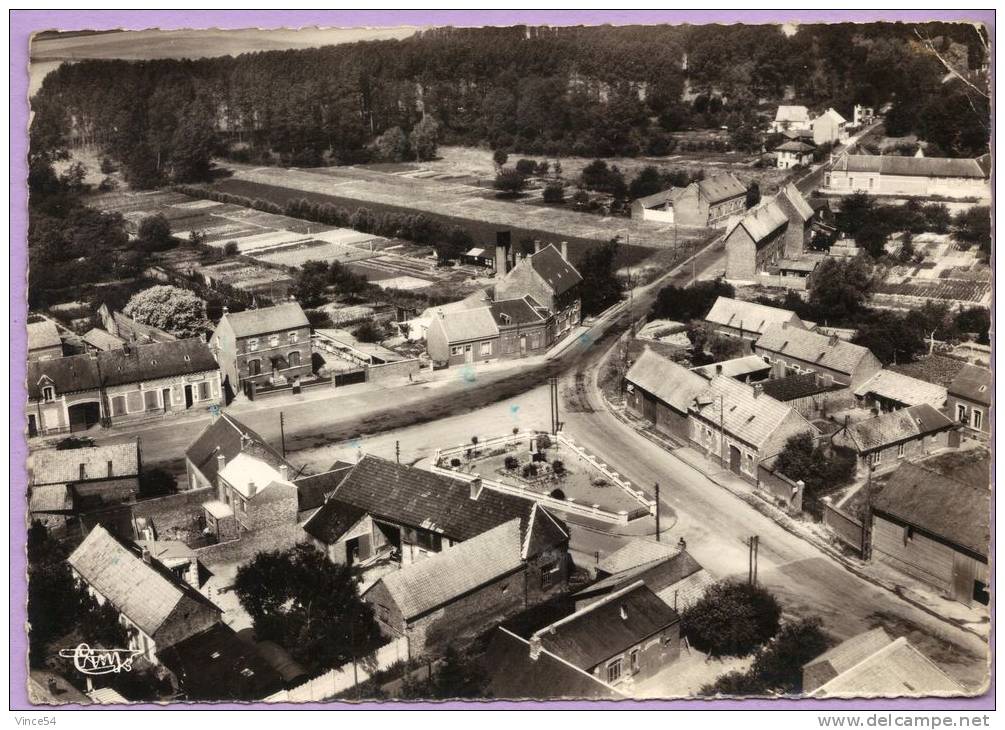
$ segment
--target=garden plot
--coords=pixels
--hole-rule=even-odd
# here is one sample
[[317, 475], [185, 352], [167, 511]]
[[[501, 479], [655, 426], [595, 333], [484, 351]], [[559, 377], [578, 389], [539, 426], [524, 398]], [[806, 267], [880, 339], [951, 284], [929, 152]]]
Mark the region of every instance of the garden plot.
[[285, 266], [296, 267], [310, 260], [351, 262], [367, 258], [374, 255], [365, 249], [350, 245], [315, 239], [303, 240], [301, 236], [295, 243], [251, 250], [241, 252], [246, 255], [264, 261]]
[[471, 445], [438, 452], [436, 464], [439, 468], [481, 477], [487, 487], [500, 485], [535, 498], [550, 506], [571, 511], [598, 509], [609, 515], [622, 515], [625, 520], [648, 516], [652, 503], [602, 462], [564, 437], [527, 433], [491, 440], [483, 444], [473, 441]]

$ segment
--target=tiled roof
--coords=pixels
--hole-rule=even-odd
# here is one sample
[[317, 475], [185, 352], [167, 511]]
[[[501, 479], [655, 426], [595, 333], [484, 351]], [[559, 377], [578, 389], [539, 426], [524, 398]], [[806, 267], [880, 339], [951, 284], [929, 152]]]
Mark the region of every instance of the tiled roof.
[[611, 574], [620, 573], [631, 568], [649, 564], [657, 560], [663, 560], [672, 557], [678, 553], [678, 549], [667, 544], [641, 538], [632, 540], [600, 561], [597, 566], [598, 570]]
[[737, 197], [746, 195], [746, 188], [732, 173], [724, 173], [698, 181], [697, 185], [702, 194], [710, 203], [714, 204]]
[[802, 194], [794, 184], [789, 183], [779, 193], [777, 198], [780, 202], [789, 204], [804, 223], [808, 221], [814, 216], [814, 210], [806, 200]]
[[97, 389], [102, 385], [106, 387], [142, 382], [157, 379], [217, 370], [218, 366], [207, 344], [199, 338], [130, 345], [128, 349], [120, 349], [40, 361], [33, 361], [28, 364], [27, 382], [30, 397], [37, 400], [40, 396], [39, 380], [45, 376], [54, 383], [58, 394]]
[[241, 338], [300, 328], [309, 327], [309, 322], [301, 306], [295, 302], [288, 302], [279, 305], [233, 313], [226, 313], [224, 317], [237, 337]]
[[125, 341], [100, 328], [93, 328], [82, 336], [82, 340], [87, 344], [99, 350], [108, 350], [120, 348], [125, 344]]
[[490, 307], [486, 306], [475, 309], [460, 310], [434, 314], [434, 320], [431, 326], [439, 325], [443, 329], [447, 343], [462, 342], [473, 340], [490, 338], [498, 336], [499, 331]]
[[565, 259], [554, 245], [549, 244], [538, 252], [530, 256], [528, 260], [535, 271], [549, 285], [556, 295], [561, 295], [581, 282], [582, 278], [578, 271]]
[[299, 496], [298, 511], [305, 511], [321, 507], [327, 498], [334, 493], [336, 489], [352, 468], [352, 464], [343, 464], [326, 472], [320, 474], [307, 476], [294, 480]]
[[976, 486], [950, 478], [914, 463], [906, 462], [896, 469], [872, 500], [873, 509], [890, 514], [912, 525], [932, 533], [984, 556], [988, 555], [990, 540], [990, 490], [985, 486]]
[[[696, 573], [703, 572], [702, 566], [686, 551], [664, 546], [664, 555], [649, 561], [623, 569], [608, 576], [585, 588], [573, 597], [577, 599], [593, 596], [600, 597], [605, 594], [619, 590], [640, 580], [655, 593], [659, 594]], [[669, 604], [673, 607], [673, 591], [669, 591], [670, 599]], [[651, 554], [657, 554], [659, 549], [652, 549]], [[646, 543], [650, 541], [638, 540], [638, 542]], [[597, 569], [603, 570], [602, 563]]]
[[499, 327], [538, 324], [546, 320], [535, 308], [530, 297], [525, 297], [492, 302], [490, 306], [491, 312], [496, 322]]
[[766, 380], [762, 383], [765, 394], [783, 403], [789, 401], [842, 389], [843, 385], [832, 383], [827, 385], [817, 373], [802, 373], [779, 378]]
[[152, 637], [182, 602], [198, 603], [220, 612], [220, 609], [192, 587], [176, 578], [156, 561], [148, 564], [132, 550], [98, 524], [68, 558], [69, 564], [85, 581], [146, 634]]
[[518, 517], [526, 527], [535, 504], [532, 500], [483, 488], [476, 500], [470, 497], [471, 490], [467, 482], [414, 467], [402, 465], [366, 454], [339, 486], [334, 495], [309, 522], [315, 530], [324, 531], [324, 524], [346, 505], [397, 524], [426, 529], [444, 535], [453, 540], [467, 540], [503, 523]]
[[542, 647], [587, 672], [609, 658], [620, 654], [679, 621], [679, 615], [640, 580], [536, 632], [533, 637], [540, 639]]
[[775, 148], [776, 151], [780, 151], [802, 153], [810, 152], [815, 148], [811, 145], [800, 141], [792, 140], [784, 143]]
[[833, 677], [846, 671], [889, 644], [892, 640], [882, 628], [876, 628], [855, 636], [833, 647], [804, 665], [804, 669], [817, 668], [821, 665], [826, 664]]
[[177, 336], [153, 326], [141, 323], [117, 311], [113, 311], [111, 315], [113, 324], [116, 330], [116, 335], [123, 339], [138, 342], [168, 342], [176, 340]]
[[261, 700], [283, 689], [283, 679], [258, 652], [254, 643], [242, 640], [227, 624], [219, 623], [164, 650], [157, 650], [158, 658], [178, 679], [186, 701], [246, 701]]
[[967, 364], [963, 367], [955, 377], [948, 389], [949, 393], [987, 406], [991, 406], [992, 380], [992, 372], [988, 369]]
[[44, 320], [39, 322], [31, 323], [27, 325], [28, 353], [34, 350], [61, 346], [62, 342], [56, 325], [51, 320]]
[[963, 360], [936, 353], [932, 353], [907, 364], [898, 364], [890, 365], [888, 369], [893, 371], [948, 388], [956, 376], [967, 363]]
[[276, 467], [286, 463], [282, 456], [257, 433], [229, 414], [224, 413], [205, 428], [185, 452], [186, 457], [211, 483], [215, 484], [218, 470], [218, 455], [223, 455], [228, 462], [244, 451], [248, 451]]
[[760, 357], [755, 355], [744, 356], [693, 368], [691, 370], [706, 379], [710, 379], [718, 374], [734, 377], [740, 377], [770, 369], [771, 365], [767, 363]]
[[763, 333], [770, 324], [786, 322], [800, 328], [803, 324], [796, 314], [792, 311], [751, 302], [719, 296], [705, 318], [708, 323], [739, 329], [758, 334]]
[[106, 479], [110, 477], [136, 476], [139, 472], [139, 443], [135, 439], [125, 443], [95, 446], [73, 449], [38, 449], [30, 454], [28, 460], [29, 483], [33, 485], [52, 484], [67, 484], [88, 479]]
[[[795, 415], [805, 423], [805, 430], [815, 434], [816, 428], [790, 407], [764, 394], [756, 395], [754, 387], [725, 376], [717, 376], [709, 382], [707, 390], [698, 396], [698, 404], [692, 407], [692, 411], [697, 412], [709, 422], [719, 425], [728, 433], [750, 445], [758, 447], [765, 442], [781, 427], [785, 420]], [[720, 405], [723, 411], [720, 417]]]
[[386, 575], [381, 580], [406, 620], [420, 616], [453, 600], [477, 588], [518, 570], [523, 566], [521, 527], [519, 519], [513, 519], [470, 539]]
[[847, 120], [835, 110], [833, 108], [829, 108], [819, 117], [828, 117], [832, 119], [835, 123], [839, 124], [846, 124]]
[[32, 487], [30, 492], [29, 511], [33, 513], [42, 512], [72, 512], [73, 502], [69, 489], [64, 484], [50, 484]]
[[483, 665], [489, 676], [488, 694], [495, 699], [620, 699], [623, 695], [599, 679], [542, 648], [536, 659], [531, 659], [529, 641], [500, 626], [494, 631], [484, 655]]
[[755, 343], [755, 347], [758, 352], [762, 350], [798, 360], [810, 365], [823, 367], [847, 375], [853, 374], [862, 361], [870, 356], [870, 351], [865, 347], [851, 343], [836, 337], [830, 337], [797, 327], [775, 324], [767, 326]]
[[988, 175], [977, 158], [938, 158], [888, 155], [879, 156], [867, 155], [843, 155], [836, 163], [834, 169], [839, 171], [877, 173], [895, 176], [945, 177], [956, 178], [986, 179]]
[[701, 569], [669, 585], [656, 592], [659, 597], [678, 612], [682, 613], [702, 599], [710, 587], [718, 581], [706, 570]]
[[770, 237], [774, 235], [789, 223], [788, 217], [778, 202], [774, 199], [751, 210], [736, 224], [745, 230], [758, 247]]
[[780, 105], [777, 110], [775, 120], [779, 122], [809, 122], [809, 112], [806, 106], [788, 105]]
[[942, 408], [946, 401], [947, 391], [944, 387], [888, 370], [881, 370], [855, 390], [855, 395], [861, 397], [873, 394], [908, 405], [918, 405], [927, 403], [937, 408]]
[[640, 204], [643, 208], [650, 209], [663, 205], [672, 201], [686, 188], [671, 188], [650, 195], [639, 198], [634, 201]]
[[929, 404], [922, 404], [890, 412], [852, 424], [847, 429], [848, 435], [860, 453], [865, 453], [901, 442], [922, 436], [954, 428], [956, 424]]
[[336, 543], [340, 537], [367, 515], [367, 511], [359, 507], [342, 501], [334, 496], [329, 496], [323, 501], [317, 512], [310, 516], [304, 524], [304, 531], [325, 545], [331, 545]]
[[965, 693], [963, 687], [951, 678], [902, 636], [879, 649], [812, 692], [813, 697], [870, 697], [927, 696], [958, 696]]
[[628, 382], [660, 399], [680, 412], [686, 413], [695, 396], [707, 387], [707, 381], [699, 375], [649, 349], [645, 349], [625, 375]]

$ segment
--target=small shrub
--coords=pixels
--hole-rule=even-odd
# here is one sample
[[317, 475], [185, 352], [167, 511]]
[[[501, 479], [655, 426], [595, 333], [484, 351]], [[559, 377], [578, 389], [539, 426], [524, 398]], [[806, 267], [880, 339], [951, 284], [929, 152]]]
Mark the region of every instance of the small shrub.
[[564, 186], [558, 182], [550, 183], [544, 188], [543, 195], [543, 202], [550, 204], [556, 204], [564, 202], [565, 197], [564, 192]]
[[225, 255], [230, 256], [234, 256], [239, 253], [239, 249], [238, 245], [236, 241], [228, 241], [225, 245], [223, 250]]
[[457, 468], [461, 466], [461, 462], [460, 458], [454, 457], [450, 459], [450, 463], [451, 467]]
[[541, 450], [547, 449], [552, 446], [552, 442], [550, 436], [546, 434], [540, 434], [537, 438], [538, 448]]
[[471, 439], [471, 443], [476, 446], [479, 442], [479, 440], [477, 436], [472, 436]]
[[559, 460], [555, 460], [552, 464], [552, 469], [554, 474], [558, 477], [563, 477], [566, 473], [566, 469], [563, 461]]
[[565, 493], [561, 489], [557, 488], [550, 492], [549, 496], [555, 499], [563, 500], [567, 499]]
[[528, 478], [532, 478], [537, 476], [538, 472], [538, 469], [535, 463], [525, 464], [522, 470], [523, 477]]
[[512, 433], [513, 435], [517, 435], [519, 432], [519, 427], [514, 426], [512, 429]]
[[535, 174], [537, 169], [537, 163], [533, 160], [524, 158], [517, 161], [515, 167], [517, 171], [526, 176], [530, 176]]

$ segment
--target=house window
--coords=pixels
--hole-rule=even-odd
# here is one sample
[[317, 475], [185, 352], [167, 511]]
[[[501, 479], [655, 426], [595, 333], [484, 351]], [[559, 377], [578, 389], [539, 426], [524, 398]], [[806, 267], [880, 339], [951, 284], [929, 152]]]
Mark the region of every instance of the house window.
[[962, 404], [957, 404], [957, 421], [963, 423], [967, 423], [967, 409], [966, 405]]
[[261, 361], [257, 358], [248, 361], [248, 369], [249, 375], [255, 376], [261, 374]]
[[629, 656], [630, 658], [630, 667], [632, 674], [637, 674], [640, 670], [640, 651], [636, 648], [631, 651]]
[[463, 354], [463, 346], [451, 346], [450, 351], [451, 356], [458, 356]]
[[242, 499], [241, 504], [241, 508], [243, 513], [247, 514], [248, 511], [247, 506], [247, 501]]
[[556, 584], [558, 578], [558, 574], [560, 570], [560, 564], [558, 560], [555, 560], [542, 566], [541, 571], [541, 590], [547, 590]]
[[298, 333], [294, 331], [288, 334], [288, 338], [289, 344], [296, 344], [298, 341]]
[[876, 465], [880, 464], [882, 455], [882, 451], [876, 451], [871, 454], [869, 458], [872, 465]]
[[990, 597], [988, 589], [988, 585], [986, 582], [979, 580], [974, 580], [973, 596], [973, 600], [983, 605], [988, 605]]
[[111, 398], [111, 406], [112, 416], [120, 416], [126, 414], [126, 400], [124, 396], [119, 395]]
[[269, 340], [269, 343], [270, 347], [277, 347], [279, 344], [279, 336], [277, 335], [272, 335]]
[[754, 470], [754, 460], [753, 455], [748, 453], [746, 456], [747, 466], [747, 472], [753, 474]]
[[480, 352], [481, 356], [488, 356], [492, 354], [492, 341], [484, 341], [480, 343]]
[[288, 363], [289, 367], [295, 367], [300, 366], [301, 362], [301, 355], [299, 351], [293, 351], [289, 353], [288, 359]]
[[198, 388], [199, 400], [208, 400], [210, 397], [210, 385], [208, 381], [203, 381], [198, 384]]
[[143, 391], [144, 407], [145, 410], [158, 410], [159, 408], [157, 391]]
[[899, 444], [897, 450], [897, 458], [904, 458], [906, 451], [906, 442]]
[[55, 400], [55, 390], [53, 386], [47, 386], [42, 389], [43, 401], [47, 402], [51, 402]]
[[415, 539], [415, 544], [419, 547], [428, 551], [440, 552], [442, 544], [440, 535], [426, 530], [416, 530]]
[[980, 429], [982, 425], [982, 418], [983, 414], [980, 410], [974, 409], [972, 412], [972, 425], [974, 429]]
[[136, 391], [132, 391], [127, 394], [127, 412], [134, 413], [143, 410], [143, 394], [137, 390]]
[[259, 343], [258, 338], [249, 338], [247, 346], [249, 351], [253, 352], [257, 351]]
[[613, 683], [619, 680], [622, 674], [622, 659], [618, 658], [610, 662], [607, 666], [607, 679], [608, 683]]

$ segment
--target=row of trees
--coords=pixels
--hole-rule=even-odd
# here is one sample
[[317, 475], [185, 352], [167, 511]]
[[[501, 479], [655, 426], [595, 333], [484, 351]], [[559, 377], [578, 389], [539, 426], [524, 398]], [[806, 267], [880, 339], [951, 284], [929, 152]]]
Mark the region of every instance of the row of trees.
[[84, 61], [63, 65], [47, 77], [33, 103], [37, 123], [57, 134], [122, 152], [125, 177], [141, 187], [164, 179], [197, 180], [208, 174], [209, 152], [226, 147], [252, 159], [299, 165], [355, 162], [368, 157], [372, 140], [397, 128], [375, 150], [387, 160], [430, 155], [423, 120], [436, 119], [439, 142], [488, 145], [533, 154], [619, 155], [670, 154], [674, 143], [669, 133], [693, 127], [754, 128], [753, 111], [762, 99], [779, 99], [789, 86], [801, 102], [848, 111], [857, 102], [875, 106], [894, 100], [894, 126], [929, 136], [948, 152], [987, 147], [987, 135], [970, 134], [985, 110], [963, 98], [947, 104], [940, 81], [946, 70], [932, 52], [919, 52], [915, 28], [941, 50], [963, 43], [974, 68], [987, 59], [985, 43], [972, 26], [937, 24], [911, 25], [881, 24], [801, 25], [791, 37], [772, 25], [434, 29], [403, 39], [185, 61]]

